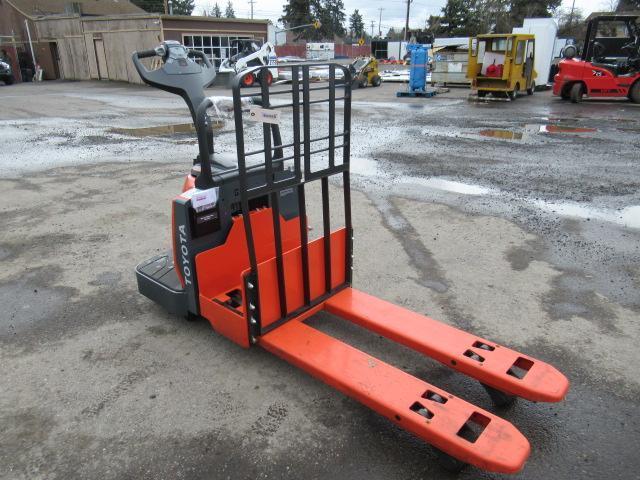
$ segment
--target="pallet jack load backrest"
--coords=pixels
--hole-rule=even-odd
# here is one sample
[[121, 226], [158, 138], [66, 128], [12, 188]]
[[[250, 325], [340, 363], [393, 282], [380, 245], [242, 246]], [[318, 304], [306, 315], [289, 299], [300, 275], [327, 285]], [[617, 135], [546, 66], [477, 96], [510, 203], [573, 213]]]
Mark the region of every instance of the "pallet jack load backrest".
[[[174, 199], [172, 207], [172, 228], [173, 246], [172, 251], [154, 257], [138, 265], [136, 272], [140, 291], [173, 313], [186, 316], [200, 315], [199, 292], [195, 257], [201, 252], [224, 243], [231, 229], [233, 217], [241, 213], [240, 190], [236, 155], [215, 153], [212, 127], [207, 111], [212, 101], [206, 97], [204, 89], [214, 81], [216, 74], [214, 66], [202, 52], [187, 49], [177, 42], [165, 41], [157, 49], [135, 52], [132, 56], [133, 62], [143, 81], [151, 86], [181, 96], [189, 108], [198, 137], [199, 153], [195, 159], [190, 173], [186, 177], [181, 195]], [[160, 69], [148, 70], [140, 59], [159, 56], [162, 63]], [[256, 185], [264, 169], [254, 168], [247, 174], [246, 184]], [[294, 202], [285, 202], [282, 209], [284, 214], [289, 217], [297, 214]], [[269, 199], [263, 196], [252, 201], [252, 208], [269, 205]], [[280, 162], [273, 165], [274, 176], [286, 175]], [[271, 129], [275, 139], [279, 138], [279, 130], [276, 125]]]
[[[520, 471], [531, 450], [526, 438], [509, 422], [305, 324], [305, 320], [322, 310], [399, 343], [479, 381], [498, 406], [512, 402], [517, 396], [534, 401], [562, 401], [568, 390], [568, 380], [554, 367], [496, 343], [371, 296], [352, 287], [353, 258], [350, 181], [351, 97], [352, 79], [348, 68], [334, 63], [290, 65], [292, 82], [290, 88], [271, 89], [266, 83], [259, 87], [259, 108], [250, 113], [261, 121], [248, 135], [243, 120], [243, 99], [257, 94], [241, 92], [242, 73], [234, 78], [233, 97], [237, 155], [236, 168], [215, 168], [213, 144], [205, 135], [208, 125], [206, 110], [212, 101], [204, 97], [195, 109], [202, 171], [173, 202], [174, 263], [171, 253], [142, 262], [136, 270], [140, 292], [175, 312], [205, 317], [217, 332], [246, 348], [258, 345], [358, 401], [442, 451], [445, 464], [455, 468], [469, 463], [487, 470], [509, 473]], [[306, 186], [311, 183], [320, 183], [322, 210], [322, 236], [309, 240]], [[344, 215], [344, 228], [331, 229], [330, 177], [338, 179]], [[327, 105], [328, 119], [325, 132], [311, 127], [313, 105]], [[330, 71], [327, 85], [310, 84], [310, 69], [320, 65]], [[283, 143], [278, 126], [290, 115], [293, 140]], [[249, 146], [258, 132], [261, 146]], [[274, 95], [284, 99], [283, 103], [270, 102]], [[204, 178], [207, 163], [214, 165]], [[336, 114], [342, 114], [342, 122], [336, 122]]]

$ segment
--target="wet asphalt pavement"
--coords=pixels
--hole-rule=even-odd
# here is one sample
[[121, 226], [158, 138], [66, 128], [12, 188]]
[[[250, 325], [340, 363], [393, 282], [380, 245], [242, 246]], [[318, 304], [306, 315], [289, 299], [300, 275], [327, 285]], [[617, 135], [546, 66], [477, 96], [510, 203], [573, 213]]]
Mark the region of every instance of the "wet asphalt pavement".
[[[211, 330], [205, 321], [189, 322], [174, 318], [136, 293], [133, 266], [169, 246], [169, 202], [179, 188], [197, 147], [189, 130], [155, 136], [127, 135], [125, 129], [188, 123], [188, 117], [180, 99], [146, 88], [89, 82], [0, 87], [0, 171], [1, 201], [0, 346], [0, 478], [355, 478], [378, 479], [503, 478], [471, 467], [456, 476], [441, 470], [430, 447], [358, 404], [260, 349], [242, 350]], [[428, 99], [395, 100], [396, 85], [354, 91], [352, 127], [352, 174], [357, 288], [509, 346], [553, 364], [567, 375], [573, 385], [565, 401], [555, 405], [519, 401], [507, 409], [495, 408], [479, 384], [417, 354], [327, 314], [318, 315], [308, 323], [512, 422], [530, 441], [533, 453], [515, 479], [640, 478], [638, 400], [640, 393], [637, 346], [640, 336], [640, 106], [618, 101], [588, 101], [576, 106], [541, 92], [510, 103], [469, 103], [462, 89]], [[217, 131], [218, 150], [233, 152], [234, 134], [229, 124]], [[313, 122], [323, 123], [327, 111], [316, 109]], [[249, 141], [256, 141], [259, 131], [254, 127], [247, 132]]]

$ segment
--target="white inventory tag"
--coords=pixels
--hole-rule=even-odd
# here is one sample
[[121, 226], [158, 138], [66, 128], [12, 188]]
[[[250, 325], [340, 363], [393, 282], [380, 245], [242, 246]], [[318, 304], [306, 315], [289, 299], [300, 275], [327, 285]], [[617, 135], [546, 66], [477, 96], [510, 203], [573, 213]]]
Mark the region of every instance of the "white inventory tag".
[[254, 121], [265, 123], [278, 124], [280, 123], [280, 116], [281, 112], [277, 110], [267, 109], [262, 108], [257, 106], [250, 106], [250, 119]]
[[212, 208], [216, 205], [218, 197], [218, 187], [217, 187], [205, 190], [200, 190], [193, 188], [182, 194], [183, 197], [190, 198], [192, 207], [198, 212], [200, 212]]

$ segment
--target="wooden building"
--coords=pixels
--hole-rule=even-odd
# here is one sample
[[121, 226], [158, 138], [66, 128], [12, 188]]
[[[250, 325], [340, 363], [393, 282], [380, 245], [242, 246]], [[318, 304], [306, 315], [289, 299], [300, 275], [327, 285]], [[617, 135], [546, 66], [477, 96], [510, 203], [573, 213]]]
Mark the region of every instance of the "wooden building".
[[0, 0], [0, 54], [6, 55], [13, 65], [17, 81], [21, 80], [20, 67], [26, 65], [33, 71], [36, 63], [44, 70], [43, 79], [54, 79], [59, 78], [73, 80], [103, 79], [140, 83], [140, 79], [131, 62], [132, 51], [152, 48], [164, 40], [176, 40], [194, 49], [201, 50], [219, 65], [222, 60], [238, 52], [233, 43], [233, 39], [254, 39], [265, 42], [268, 37], [268, 21], [191, 16], [149, 14], [127, 0]]
[[154, 14], [137, 15], [115, 15], [99, 17], [72, 16], [68, 17], [45, 17], [35, 20], [37, 33], [42, 42], [56, 43], [59, 56], [60, 78], [77, 80], [100, 79], [141, 83], [140, 77], [135, 70], [131, 58], [133, 51], [153, 48], [164, 40], [175, 40], [202, 51], [218, 63], [223, 59], [238, 52], [231, 40], [239, 38], [253, 38], [263, 41], [267, 39], [267, 29], [268, 21], [188, 16], [174, 16]]
[[[39, 37], [36, 27], [36, 22], [42, 18], [53, 18], [60, 16], [70, 18], [87, 16], [144, 14], [143, 10], [126, 0], [0, 0], [0, 54], [7, 56], [11, 64], [17, 81], [21, 81], [24, 74], [26, 80], [33, 74], [34, 64], [39, 64], [44, 71], [44, 79], [53, 79], [62, 77], [60, 65], [61, 60], [57, 41], [52, 42]], [[77, 25], [69, 30], [69, 35], [78, 34]]]

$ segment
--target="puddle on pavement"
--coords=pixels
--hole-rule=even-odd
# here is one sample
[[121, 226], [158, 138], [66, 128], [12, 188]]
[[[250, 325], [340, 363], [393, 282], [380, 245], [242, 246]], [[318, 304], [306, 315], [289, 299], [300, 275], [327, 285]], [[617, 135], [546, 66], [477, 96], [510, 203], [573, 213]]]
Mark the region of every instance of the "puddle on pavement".
[[542, 133], [592, 133], [597, 132], [597, 128], [579, 127], [574, 127], [559, 125], [539, 125], [539, 132]]
[[522, 132], [516, 132], [508, 130], [494, 129], [487, 129], [479, 132], [480, 136], [503, 139], [514, 140], [520, 140], [524, 137]]
[[379, 167], [378, 162], [370, 158], [362, 157], [352, 157], [350, 161], [350, 172], [353, 174], [367, 176], [374, 176], [379, 174]]
[[628, 228], [636, 228], [640, 229], [640, 206], [631, 206], [618, 210], [596, 208], [575, 203], [553, 203], [541, 201], [534, 201], [535, 205], [543, 210], [555, 213], [561, 216], [581, 218], [581, 219], [598, 220], [618, 224]]
[[[175, 124], [138, 128], [126, 128], [116, 127], [109, 129], [110, 133], [139, 137], [156, 136], [167, 136], [183, 134], [191, 134], [196, 132], [194, 125], [191, 123], [181, 123], [179, 124]], [[212, 126], [215, 130], [224, 127], [224, 122], [213, 122]]]
[[478, 132], [479, 135], [486, 137], [507, 140], [523, 140], [527, 136], [531, 134], [551, 134], [574, 133], [593, 133], [599, 131], [595, 128], [583, 127], [574, 127], [563, 125], [545, 124], [541, 125], [537, 124], [527, 124], [522, 131], [518, 131], [503, 129], [485, 129]]
[[111, 128], [108, 132], [119, 134], [138, 137], [155, 136], [180, 134], [195, 133], [195, 126], [191, 123], [164, 125], [150, 127], [136, 128]]
[[583, 118], [579, 117], [572, 118], [570, 117], [554, 117], [553, 116], [546, 118], [542, 118], [543, 121], [547, 121], [553, 123], [577, 123], [583, 120]]
[[[431, 177], [427, 178], [404, 175], [388, 179], [394, 183], [405, 184], [410, 185], [448, 192], [469, 195], [487, 195], [495, 193], [495, 190], [477, 185], [454, 181], [436, 177]], [[350, 166], [350, 170], [353, 174], [371, 177], [387, 177], [387, 172], [382, 167], [379, 162], [373, 159], [364, 157], [356, 157], [351, 159]]]
[[403, 183], [412, 184], [438, 190], [468, 195], [487, 195], [495, 192], [492, 189], [478, 185], [468, 184], [460, 182], [448, 180], [436, 177], [426, 178], [404, 176], [400, 176], [396, 181]]

